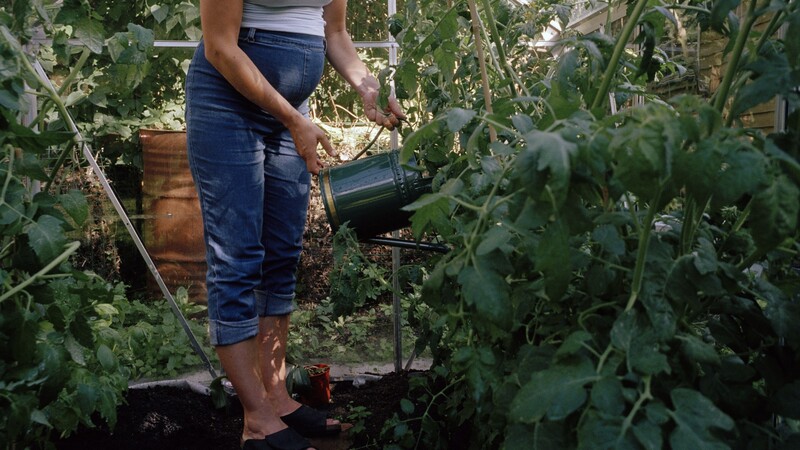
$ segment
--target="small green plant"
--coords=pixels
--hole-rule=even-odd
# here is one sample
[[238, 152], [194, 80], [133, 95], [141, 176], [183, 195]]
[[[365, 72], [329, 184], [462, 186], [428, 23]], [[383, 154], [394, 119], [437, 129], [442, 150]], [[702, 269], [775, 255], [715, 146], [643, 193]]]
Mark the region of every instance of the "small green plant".
[[[287, 360], [291, 363], [300, 363], [322, 359], [344, 363], [368, 361], [392, 361], [394, 349], [391, 318], [393, 313], [391, 305], [379, 304], [375, 306], [362, 308], [352, 314], [336, 316], [330, 297], [319, 302], [313, 310], [300, 310], [293, 313], [292, 319], [293, 325], [289, 330]], [[403, 311], [401, 319], [404, 349], [404, 353], [409, 355], [420, 331], [407, 320], [411, 316], [421, 317], [427, 307], [416, 300], [404, 297], [401, 301]], [[420, 326], [418, 321], [415, 326]]]
[[333, 242], [333, 267], [330, 273], [330, 294], [333, 313], [337, 316], [352, 314], [355, 310], [364, 306], [368, 300], [375, 300], [383, 294], [391, 291], [391, 282], [387, 280], [387, 276], [391, 271], [368, 259], [362, 252], [354, 231], [345, 225], [337, 230]]
[[[194, 351], [184, 330], [165, 299], [152, 299], [145, 301], [136, 300], [115, 302], [114, 306], [120, 312], [112, 326], [119, 333], [121, 344], [114, 350], [131, 369], [133, 379], [159, 379], [175, 377], [201, 365], [202, 361]], [[215, 354], [208, 343], [204, 315], [206, 306], [189, 302], [186, 289], [182, 287], [176, 291], [175, 300], [189, 324], [190, 328], [199, 341], [205, 353], [215, 359]]]
[[217, 409], [227, 408], [230, 404], [224, 383], [228, 376], [222, 375], [213, 379], [209, 386], [212, 402]]
[[352, 403], [348, 407], [345, 422], [354, 425], [349, 431], [350, 434], [357, 435], [365, 431], [365, 422], [369, 419], [372, 414], [366, 406], [353, 406]]
[[296, 365], [292, 365], [288, 368], [286, 380], [287, 391], [293, 396], [298, 396], [309, 392], [311, 388], [311, 382], [309, 372], [306, 368], [306, 366]]

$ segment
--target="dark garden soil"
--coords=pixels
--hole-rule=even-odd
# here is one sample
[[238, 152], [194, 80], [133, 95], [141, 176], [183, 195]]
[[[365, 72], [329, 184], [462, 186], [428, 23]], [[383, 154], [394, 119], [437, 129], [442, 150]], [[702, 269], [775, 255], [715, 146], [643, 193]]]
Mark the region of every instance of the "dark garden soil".
[[[130, 389], [126, 395], [126, 404], [118, 407], [118, 423], [111, 434], [105, 426], [89, 429], [83, 428], [70, 437], [55, 444], [58, 450], [93, 450], [97, 449], [126, 450], [156, 450], [207, 449], [238, 450], [242, 427], [242, 413], [241, 406], [235, 397], [230, 397], [228, 409], [215, 409], [210, 397], [184, 388], [167, 386], [156, 386], [151, 388]], [[313, 442], [322, 449], [369, 448], [382, 448], [379, 438], [385, 422], [396, 412], [400, 412], [400, 400], [408, 394], [408, 378], [415, 372], [401, 372], [386, 374], [379, 380], [369, 382], [357, 388], [349, 381], [332, 383], [331, 402], [327, 410], [332, 417], [345, 418], [354, 407], [363, 406], [370, 414], [364, 420], [364, 431], [339, 439], [327, 439]]]

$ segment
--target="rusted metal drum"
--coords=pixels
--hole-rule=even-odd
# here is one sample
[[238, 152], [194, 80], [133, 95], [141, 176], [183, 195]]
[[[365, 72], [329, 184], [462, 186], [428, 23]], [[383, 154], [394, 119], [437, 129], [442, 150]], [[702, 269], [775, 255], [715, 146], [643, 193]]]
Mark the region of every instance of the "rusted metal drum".
[[[186, 133], [180, 131], [148, 130], [142, 129], [139, 135], [143, 150], [143, 210], [145, 218], [143, 225], [143, 241], [166, 285], [173, 294], [181, 286], [187, 287], [190, 301], [203, 304], [208, 300], [205, 282], [206, 268], [202, 221], [198, 197], [189, 168], [186, 146]], [[148, 289], [158, 295], [162, 292], [151, 275], [148, 280]]]
[[398, 162], [399, 150], [394, 150], [321, 170], [319, 176], [320, 189], [324, 206], [329, 223], [334, 232], [345, 222], [349, 222], [348, 226], [354, 229], [358, 237], [364, 239], [405, 227], [411, 214], [400, 209], [414, 201], [425, 192], [430, 192], [431, 179], [423, 177], [418, 170], [414, 170], [415, 160], [411, 160], [405, 167]]

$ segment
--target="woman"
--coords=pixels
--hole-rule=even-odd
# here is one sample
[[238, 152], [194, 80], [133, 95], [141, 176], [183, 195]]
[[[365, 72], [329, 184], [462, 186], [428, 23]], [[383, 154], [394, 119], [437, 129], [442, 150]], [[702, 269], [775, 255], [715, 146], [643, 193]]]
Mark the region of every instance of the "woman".
[[289, 316], [293, 308], [296, 270], [308, 203], [310, 174], [317, 174], [323, 165], [316, 151], [319, 144], [332, 156], [336, 153], [322, 130], [309, 120], [307, 100], [321, 78], [325, 56], [335, 69], [362, 97], [367, 118], [391, 129], [404, 117], [396, 99], [389, 100], [389, 111], [382, 111], [376, 104], [379, 84], [358, 57], [345, 25], [347, 0], [200, 0], [200, 11], [204, 38], [196, 52], [187, 76], [187, 131], [189, 159], [202, 209], [206, 247], [209, 325], [211, 342], [244, 408], [243, 448], [298, 449], [310, 446], [303, 437], [341, 431], [341, 424], [293, 400], [285, 388], [285, 355]]

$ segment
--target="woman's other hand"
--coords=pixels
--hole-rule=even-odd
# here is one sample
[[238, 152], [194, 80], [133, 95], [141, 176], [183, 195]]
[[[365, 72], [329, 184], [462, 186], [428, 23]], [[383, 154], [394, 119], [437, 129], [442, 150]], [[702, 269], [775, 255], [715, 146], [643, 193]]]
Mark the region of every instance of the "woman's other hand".
[[320, 144], [330, 156], [335, 156], [338, 154], [331, 144], [323, 130], [306, 117], [298, 114], [291, 123], [287, 125], [295, 144], [297, 153], [303, 158], [310, 173], [317, 175], [324, 165], [317, 152], [317, 148]]

